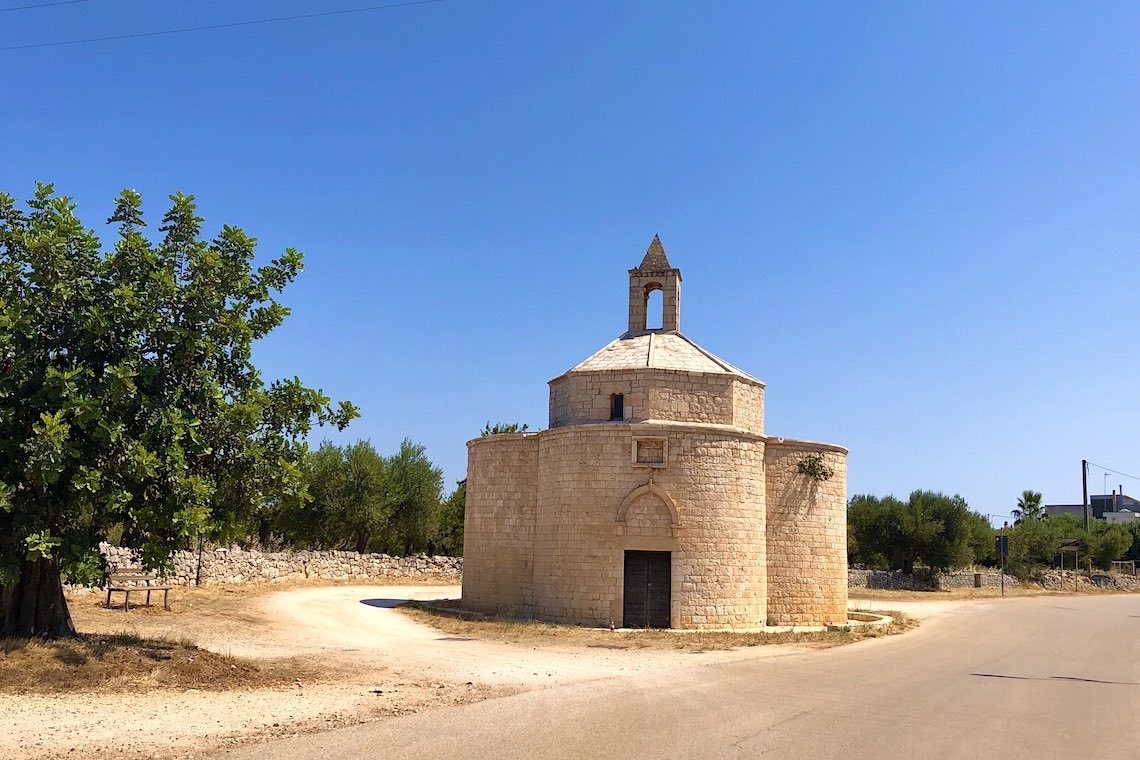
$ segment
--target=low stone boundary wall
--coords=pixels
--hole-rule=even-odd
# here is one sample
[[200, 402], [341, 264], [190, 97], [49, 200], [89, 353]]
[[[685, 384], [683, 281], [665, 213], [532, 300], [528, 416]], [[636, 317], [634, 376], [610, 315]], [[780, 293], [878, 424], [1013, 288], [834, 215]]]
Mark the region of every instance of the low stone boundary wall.
[[[406, 557], [338, 551], [262, 552], [230, 547], [203, 550], [199, 566], [199, 552], [179, 551], [173, 554], [173, 572], [166, 580], [181, 585], [238, 584], [312, 578], [334, 580], [378, 578], [423, 578], [460, 580], [462, 573], [462, 558], [441, 556], [417, 555]], [[138, 561], [132, 549], [101, 543], [99, 549], [109, 568], [137, 565]]]
[[[954, 571], [934, 574], [927, 572], [906, 573], [901, 571], [890, 571], [859, 569], [848, 569], [848, 588], [888, 589], [893, 590], [918, 590], [971, 588], [975, 586], [975, 571]], [[980, 572], [982, 587], [992, 588], [1001, 587], [1001, 572]], [[1005, 578], [1005, 585], [1010, 588], [1020, 585], [1016, 578], [1007, 574]]]
[[1078, 591], [1082, 589], [1111, 589], [1121, 591], [1140, 591], [1140, 577], [1096, 571], [1091, 576], [1083, 574], [1078, 575], [1075, 582], [1071, 571], [1065, 571], [1063, 575], [1058, 571], [1054, 570], [1042, 576], [1040, 580], [1041, 586], [1047, 590], [1066, 591]]

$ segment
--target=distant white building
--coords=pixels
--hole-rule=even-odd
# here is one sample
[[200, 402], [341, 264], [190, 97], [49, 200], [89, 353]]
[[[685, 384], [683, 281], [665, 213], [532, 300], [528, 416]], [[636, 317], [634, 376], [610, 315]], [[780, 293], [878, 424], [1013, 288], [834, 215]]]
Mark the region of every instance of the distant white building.
[[[1111, 494], [1089, 495], [1089, 514], [1092, 519], [1101, 520], [1112, 523], [1129, 523], [1133, 520], [1140, 518], [1140, 501], [1119, 491]], [[1064, 514], [1072, 514], [1084, 517], [1084, 506], [1080, 504], [1057, 504], [1043, 506], [1045, 516], [1052, 516]]]
[[1121, 509], [1120, 511], [1114, 512], [1104, 512], [1103, 519], [1109, 523], [1131, 523], [1133, 520], [1140, 519], [1140, 511], [1132, 511], [1128, 509]]

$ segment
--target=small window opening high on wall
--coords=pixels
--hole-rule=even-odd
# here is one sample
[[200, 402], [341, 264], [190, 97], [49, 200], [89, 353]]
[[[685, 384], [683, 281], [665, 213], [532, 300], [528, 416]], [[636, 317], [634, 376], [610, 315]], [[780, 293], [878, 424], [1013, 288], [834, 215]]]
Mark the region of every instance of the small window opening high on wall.
[[611, 394], [611, 403], [610, 420], [620, 420], [624, 419], [624, 394]]

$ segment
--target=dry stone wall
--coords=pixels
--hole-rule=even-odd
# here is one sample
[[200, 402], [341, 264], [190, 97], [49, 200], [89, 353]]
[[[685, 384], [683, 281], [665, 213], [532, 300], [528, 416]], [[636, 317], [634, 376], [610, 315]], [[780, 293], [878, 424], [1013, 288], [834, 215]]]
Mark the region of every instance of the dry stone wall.
[[[848, 571], [848, 587], [899, 590], [919, 590], [969, 588], [975, 587], [975, 572], [966, 570], [934, 574], [922, 572], [907, 573], [900, 571], [888, 571], [853, 568]], [[1072, 571], [1051, 570], [1034, 579], [1043, 589], [1058, 591], [1091, 590], [1095, 588], [1123, 591], [1140, 591], [1140, 577], [1116, 573], [1095, 572], [1091, 574], [1079, 573], [1075, 580]], [[1002, 581], [1000, 572], [987, 571], [979, 573], [981, 588], [999, 588]], [[1005, 587], [1015, 587], [1023, 585], [1015, 576], [1005, 575]]]
[[1140, 591], [1140, 577], [1115, 573], [1095, 572], [1091, 575], [1079, 574], [1075, 580], [1072, 572], [1054, 570], [1042, 576], [1039, 581], [1043, 588], [1050, 590], [1065, 591], [1097, 588], [1131, 592]]
[[[353, 579], [397, 579], [422, 578], [459, 580], [462, 574], [462, 558], [421, 555], [406, 557], [395, 557], [383, 554], [364, 554], [344, 551], [260, 552], [233, 548], [208, 549], [200, 553], [189, 551], [178, 551], [173, 554], [173, 571], [168, 580], [181, 585], [195, 585], [236, 584], [306, 579], [344, 580]], [[138, 565], [138, 559], [131, 549], [102, 543], [99, 548], [110, 569]]]
[[[966, 588], [975, 587], [975, 573], [971, 571], [954, 571], [934, 574], [922, 572], [908, 573], [900, 571], [873, 570], [852, 568], [848, 572], [848, 587], [853, 588], [862, 588], [900, 590], [920, 590]], [[1001, 587], [1001, 572], [984, 572], [979, 574], [982, 587], [992, 588]], [[1005, 575], [1005, 586], [1010, 587], [1019, 586], [1019, 580], [1013, 576]]]

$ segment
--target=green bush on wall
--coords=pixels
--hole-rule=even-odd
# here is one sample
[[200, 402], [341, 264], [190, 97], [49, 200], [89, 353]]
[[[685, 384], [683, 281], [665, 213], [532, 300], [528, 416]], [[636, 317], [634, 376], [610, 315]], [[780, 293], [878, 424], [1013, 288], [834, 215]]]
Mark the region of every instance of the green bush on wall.
[[797, 465], [797, 469], [800, 474], [805, 475], [814, 480], [822, 482], [830, 479], [834, 474], [834, 470], [824, 463], [822, 455], [818, 454], [810, 454], [799, 460]]

